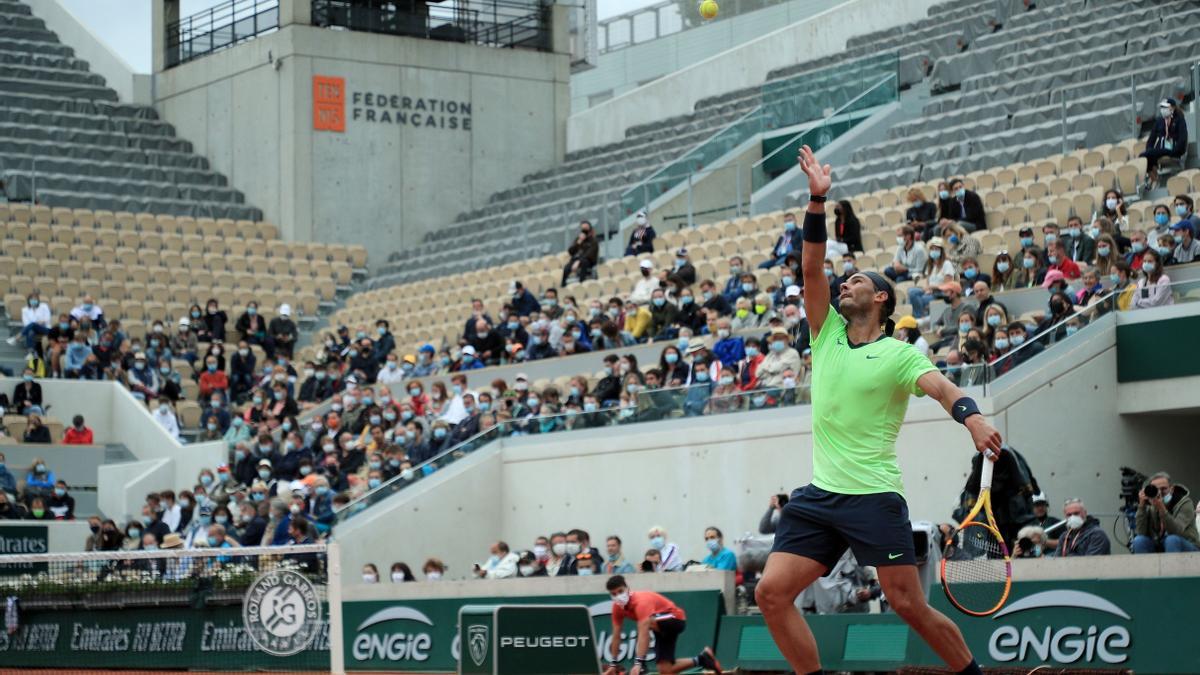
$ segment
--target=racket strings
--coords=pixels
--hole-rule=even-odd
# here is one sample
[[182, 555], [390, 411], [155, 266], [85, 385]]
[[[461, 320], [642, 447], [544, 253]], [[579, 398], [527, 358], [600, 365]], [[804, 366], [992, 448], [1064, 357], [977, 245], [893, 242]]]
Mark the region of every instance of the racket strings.
[[991, 528], [980, 524], [970, 524], [959, 531], [955, 544], [946, 549], [943, 572], [946, 594], [963, 610], [974, 613], [990, 613], [999, 607], [1006, 597], [1009, 585], [1010, 566], [1006, 558], [1008, 551]]

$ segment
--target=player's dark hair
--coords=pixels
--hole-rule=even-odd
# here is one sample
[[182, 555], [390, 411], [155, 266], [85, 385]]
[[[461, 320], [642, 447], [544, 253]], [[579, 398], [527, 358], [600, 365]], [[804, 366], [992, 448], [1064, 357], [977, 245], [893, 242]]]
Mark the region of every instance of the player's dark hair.
[[610, 540], [612, 541], [616, 541], [620, 547], [621, 544], [622, 546], [622, 541], [620, 537], [616, 535], [611, 535], [607, 537], [606, 541]]
[[627, 583], [623, 575], [614, 575], [607, 580], [606, 585], [606, 590], [610, 592], [622, 587], [626, 587]]
[[705, 529], [705, 531], [712, 531], [716, 533], [718, 539], [723, 539], [723, 533], [718, 527], [714, 526], [710, 526]]

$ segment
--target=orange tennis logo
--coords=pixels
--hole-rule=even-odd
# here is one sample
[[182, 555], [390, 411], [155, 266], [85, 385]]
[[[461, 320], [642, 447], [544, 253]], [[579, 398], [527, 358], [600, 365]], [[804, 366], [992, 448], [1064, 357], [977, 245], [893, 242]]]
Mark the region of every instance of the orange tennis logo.
[[341, 77], [313, 76], [313, 128], [317, 131], [329, 131], [341, 133], [345, 133], [345, 80]]

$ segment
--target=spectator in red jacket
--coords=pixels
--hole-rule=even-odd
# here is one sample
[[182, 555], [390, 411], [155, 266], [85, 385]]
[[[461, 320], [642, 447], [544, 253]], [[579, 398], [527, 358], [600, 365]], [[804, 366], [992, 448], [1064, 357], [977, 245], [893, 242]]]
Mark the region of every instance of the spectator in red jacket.
[[217, 362], [216, 358], [210, 355], [206, 359], [206, 366], [199, 379], [199, 395], [203, 398], [211, 396], [215, 392], [224, 396], [229, 387], [229, 381], [226, 373], [218, 368]]
[[84, 417], [81, 415], [75, 415], [72, 421], [72, 427], [66, 430], [63, 438], [62, 443], [67, 444], [72, 444], [89, 445], [94, 444], [94, 440], [93, 431], [85, 425]]
[[1071, 259], [1066, 250], [1064, 243], [1059, 239], [1049, 246], [1047, 258], [1050, 264], [1047, 270], [1059, 270], [1069, 280], [1079, 279], [1081, 275], [1080, 267]]

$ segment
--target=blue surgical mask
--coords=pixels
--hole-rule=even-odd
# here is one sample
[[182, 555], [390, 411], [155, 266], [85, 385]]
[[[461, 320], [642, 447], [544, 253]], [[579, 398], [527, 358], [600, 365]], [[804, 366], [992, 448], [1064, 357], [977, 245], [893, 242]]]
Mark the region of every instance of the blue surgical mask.
[[685, 295], [680, 298], [681, 304], [685, 306], [690, 305], [694, 302], [693, 296], [689, 295]]
[[440, 440], [445, 438], [447, 434], [447, 430], [443, 428], [435, 428], [433, 431], [434, 438]]
[[832, 278], [833, 276], [833, 269], [828, 267], [825, 267], [823, 271], [824, 271], [824, 275], [828, 278]]
[[651, 547], [657, 550], [661, 550], [665, 545], [665, 538], [660, 535], [651, 538], [650, 543]]
[[947, 190], [940, 190], [938, 193], [939, 198], [942, 200], [947, 200], [950, 196], [950, 192]]
[[1177, 216], [1181, 217], [1185, 217], [1188, 213], [1188, 206], [1181, 204], [1175, 206], [1175, 212]]
[[770, 343], [770, 347], [771, 351], [778, 353], [782, 353], [786, 350], [788, 346], [786, 342], [782, 340], [775, 340]]
[[1023, 248], [1027, 248], [1034, 245], [1034, 237], [1021, 237], [1020, 242]]
[[695, 376], [695, 380], [699, 382], [706, 382], [710, 379], [708, 371], [702, 368], [696, 371]]
[[665, 298], [661, 297], [655, 297], [652, 301], [655, 307], [661, 307], [665, 305]]
[[975, 279], [978, 275], [978, 270], [975, 268], [966, 268], [963, 272], [964, 276], [969, 279]]
[[966, 190], [964, 187], [959, 187], [955, 192], [956, 197], [959, 199], [965, 198]]
[[677, 338], [676, 347], [682, 351], [686, 350], [688, 345], [689, 339], [685, 337]]
[[706, 546], [710, 552], [715, 553], [721, 548], [719, 540], [715, 539], [706, 540]]
[[759, 353], [758, 348], [751, 346], [746, 346], [745, 349], [746, 356], [749, 358], [755, 358]]
[[959, 333], [964, 335], [969, 332], [972, 327], [972, 323], [968, 322], [959, 322]]
[[1013, 347], [1018, 347], [1025, 343], [1026, 339], [1023, 334], [1019, 334], [1011, 336], [1011, 342]]
[[785, 231], [790, 232], [794, 231], [796, 228], [796, 222], [788, 220], [784, 222]]
[[988, 316], [986, 320], [989, 326], [994, 327], [1000, 325], [1001, 317], [998, 315], [993, 314]]
[[1028, 269], [1032, 269], [1035, 265], [1036, 261], [1032, 258], [1027, 257], [1022, 259], [1023, 268]]
[[1155, 223], [1159, 226], [1164, 226], [1168, 224], [1169, 220], [1169, 215], [1165, 213], [1155, 213], [1154, 217]]
[[740, 285], [744, 293], [748, 293], [753, 292], [754, 288], [754, 283], [745, 282]]
[[589, 401], [584, 403], [583, 407], [584, 411], [590, 413], [595, 412], [597, 408], [597, 404]]
[[368, 481], [368, 486], [371, 490], [377, 488], [381, 484], [381, 480], [377, 478], [370, 478]]
[[998, 261], [996, 264], [996, 268], [1000, 273], [1004, 273], [1008, 272], [1011, 266], [1009, 262], [1005, 261]]
[[1066, 328], [1066, 335], [1069, 336], [1073, 335], [1078, 332], [1079, 329], [1078, 326], [1072, 325], [1068, 325]]
[[678, 362], [679, 357], [677, 353], [667, 353], [664, 357], [665, 362], [672, 365]]
[[949, 243], [953, 245], [957, 245], [960, 241], [960, 238], [956, 235], [951, 234], [948, 239]]

